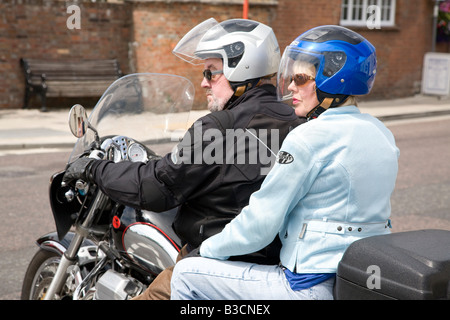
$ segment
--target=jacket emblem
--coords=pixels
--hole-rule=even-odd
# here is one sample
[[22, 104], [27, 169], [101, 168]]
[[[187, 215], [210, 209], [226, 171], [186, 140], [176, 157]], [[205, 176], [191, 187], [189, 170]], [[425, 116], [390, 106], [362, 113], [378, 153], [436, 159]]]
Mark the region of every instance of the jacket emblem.
[[280, 151], [277, 156], [276, 159], [277, 162], [281, 164], [288, 164], [294, 161], [294, 157], [290, 154], [289, 153], [284, 151]]

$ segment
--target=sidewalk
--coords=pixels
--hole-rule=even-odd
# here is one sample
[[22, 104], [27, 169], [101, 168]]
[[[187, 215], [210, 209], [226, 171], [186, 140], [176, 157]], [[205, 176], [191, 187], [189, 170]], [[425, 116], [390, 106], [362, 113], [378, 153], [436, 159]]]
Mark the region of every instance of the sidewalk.
[[[45, 113], [41, 112], [37, 109], [26, 110], [20, 109], [8, 109], [6, 110], [0, 110], [0, 150], [9, 150], [43, 148], [72, 148], [77, 139], [71, 134], [68, 124], [68, 110], [51, 110]], [[439, 100], [438, 97], [417, 95], [413, 97], [390, 100], [384, 100], [361, 102], [359, 107], [363, 113], [368, 113], [376, 117], [385, 122], [393, 120], [434, 116], [443, 115], [450, 115], [450, 97], [445, 97]]]

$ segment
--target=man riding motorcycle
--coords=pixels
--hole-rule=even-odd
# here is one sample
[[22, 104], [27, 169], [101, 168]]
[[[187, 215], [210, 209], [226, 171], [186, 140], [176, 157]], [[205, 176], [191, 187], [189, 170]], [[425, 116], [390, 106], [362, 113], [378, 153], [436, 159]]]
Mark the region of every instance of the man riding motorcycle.
[[[252, 132], [243, 138], [256, 139], [258, 147], [275, 155], [279, 150], [267, 150], [269, 146], [280, 145], [290, 130], [305, 121], [295, 115], [293, 109], [276, 99], [276, 88], [269, 82], [271, 77], [277, 73], [280, 56], [280, 51], [275, 35], [270, 27], [255, 21], [238, 19], [228, 20], [219, 24], [212, 18], [195, 27], [182, 38], [174, 50], [174, 54], [194, 64], [199, 60], [204, 64], [202, 87], [206, 89], [208, 108], [213, 112], [196, 121], [174, 151], [157, 160], [141, 163], [124, 162], [116, 163], [111, 161], [80, 158], [67, 168], [63, 181], [67, 183], [79, 179], [97, 184], [104, 193], [121, 204], [161, 212], [179, 206], [178, 213], [174, 223], [174, 229], [185, 244], [180, 257], [199, 245], [202, 241], [217, 233], [247, 205], [250, 195], [259, 188], [265, 176], [266, 164], [258, 157], [252, 162], [255, 150], [246, 146], [235, 132]], [[169, 299], [172, 267], [162, 272], [139, 299]], [[236, 260], [248, 261], [264, 264], [278, 263], [280, 243], [276, 241], [257, 253], [236, 257]], [[230, 139], [237, 140], [238, 148], [226, 149], [219, 161], [209, 162], [203, 156], [199, 162], [195, 155], [204, 155], [212, 150], [221, 150], [236, 143]], [[203, 133], [220, 130], [222, 137], [217, 139], [205, 139]], [[235, 159], [247, 159], [244, 163]]]

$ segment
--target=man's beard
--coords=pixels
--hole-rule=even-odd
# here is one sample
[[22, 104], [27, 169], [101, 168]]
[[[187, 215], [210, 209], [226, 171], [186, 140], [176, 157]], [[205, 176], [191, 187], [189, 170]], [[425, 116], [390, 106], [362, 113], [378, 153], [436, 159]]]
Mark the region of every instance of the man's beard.
[[223, 110], [224, 107], [224, 103], [223, 103], [218, 99], [214, 97], [213, 99], [212, 97], [210, 104], [208, 105], [208, 109], [212, 112], [219, 111]]
[[209, 111], [214, 112], [223, 110], [225, 106], [229, 99], [222, 98], [218, 98], [211, 92], [207, 92], [209, 93], [208, 98], [208, 107]]

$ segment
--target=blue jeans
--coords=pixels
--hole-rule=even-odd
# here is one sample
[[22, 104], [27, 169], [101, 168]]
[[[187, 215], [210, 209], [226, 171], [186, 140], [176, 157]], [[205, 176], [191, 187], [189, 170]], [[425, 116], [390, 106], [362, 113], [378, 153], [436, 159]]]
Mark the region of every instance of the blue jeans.
[[290, 299], [311, 300], [333, 300], [333, 293], [334, 277], [308, 289], [292, 291], [281, 267], [272, 265], [261, 265], [235, 261], [223, 261], [199, 257], [197, 258], [187, 258], [180, 261], [175, 266], [171, 282], [171, 299], [176, 300], [282, 300]]

